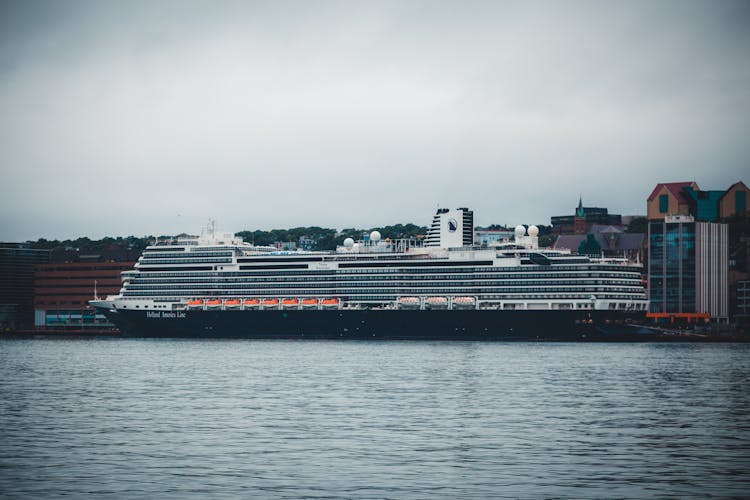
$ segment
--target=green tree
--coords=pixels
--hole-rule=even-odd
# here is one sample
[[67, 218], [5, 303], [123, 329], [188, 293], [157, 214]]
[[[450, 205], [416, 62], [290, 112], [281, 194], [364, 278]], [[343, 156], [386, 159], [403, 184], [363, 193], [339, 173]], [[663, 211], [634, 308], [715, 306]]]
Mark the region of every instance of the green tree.
[[644, 217], [637, 217], [632, 220], [625, 230], [626, 233], [647, 233], [648, 224], [648, 220]]
[[598, 255], [601, 251], [601, 247], [595, 238], [593, 234], [587, 234], [586, 239], [582, 241], [578, 248], [578, 254], [587, 255]]

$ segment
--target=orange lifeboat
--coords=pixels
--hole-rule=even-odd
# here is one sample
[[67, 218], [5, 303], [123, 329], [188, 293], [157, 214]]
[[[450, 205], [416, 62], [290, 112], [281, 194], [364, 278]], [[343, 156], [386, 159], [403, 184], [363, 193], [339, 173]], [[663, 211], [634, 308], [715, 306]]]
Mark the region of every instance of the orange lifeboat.
[[277, 299], [264, 299], [261, 304], [265, 307], [277, 307], [279, 304], [279, 300]]
[[420, 307], [420, 299], [417, 297], [400, 297], [398, 300], [398, 305], [400, 308], [417, 309]]
[[244, 301], [244, 306], [250, 308], [255, 307], [259, 307], [260, 305], [260, 300], [258, 299], [247, 299], [245, 300]]
[[303, 299], [301, 302], [302, 307], [305, 308], [314, 308], [318, 306], [318, 300], [313, 298], [309, 298], [307, 299]]
[[283, 308], [292, 308], [292, 307], [296, 308], [299, 304], [299, 300], [297, 299], [283, 299], [281, 303]]
[[221, 299], [210, 299], [205, 302], [207, 308], [208, 307], [219, 307], [223, 304]]
[[456, 297], [452, 300], [454, 308], [473, 309], [476, 303], [476, 299], [473, 297]]
[[337, 308], [339, 305], [339, 299], [323, 299], [321, 303], [323, 307], [328, 308]]
[[448, 309], [448, 299], [445, 297], [429, 297], [425, 299], [425, 304], [427, 308], [434, 309]]
[[229, 299], [224, 302], [225, 307], [230, 307], [235, 308], [233, 307], [238, 307], [241, 305], [241, 301], [238, 299]]
[[190, 308], [201, 308], [203, 307], [204, 301], [200, 299], [196, 299], [188, 301], [187, 306]]

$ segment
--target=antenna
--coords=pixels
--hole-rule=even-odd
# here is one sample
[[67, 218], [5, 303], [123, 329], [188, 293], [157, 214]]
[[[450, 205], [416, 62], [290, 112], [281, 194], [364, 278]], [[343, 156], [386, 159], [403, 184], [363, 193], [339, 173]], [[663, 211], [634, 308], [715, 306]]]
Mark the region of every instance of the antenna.
[[94, 280], [94, 300], [100, 300], [97, 293], [97, 280]]

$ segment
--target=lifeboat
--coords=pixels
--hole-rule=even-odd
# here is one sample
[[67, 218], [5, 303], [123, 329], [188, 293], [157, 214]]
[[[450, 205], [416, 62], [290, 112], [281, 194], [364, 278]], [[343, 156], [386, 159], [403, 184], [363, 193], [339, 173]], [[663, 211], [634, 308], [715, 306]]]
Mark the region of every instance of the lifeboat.
[[207, 308], [217, 308], [221, 307], [222, 303], [222, 299], [210, 299], [205, 302]]
[[244, 300], [243, 304], [245, 308], [256, 308], [260, 306], [260, 300], [258, 299], [248, 299]]
[[425, 299], [425, 306], [431, 309], [446, 309], [449, 304], [447, 297], [429, 297]]
[[279, 304], [279, 300], [277, 299], [264, 299], [262, 302], [263, 307], [266, 308], [277, 308]]
[[301, 306], [304, 308], [317, 308], [318, 304], [318, 300], [313, 298], [308, 298], [310, 299], [303, 299], [301, 302]]
[[242, 302], [238, 299], [229, 299], [224, 301], [224, 306], [227, 308], [236, 308], [240, 307], [241, 303]]
[[322, 307], [328, 309], [338, 308], [340, 303], [339, 299], [325, 299], [321, 301], [321, 303]]
[[200, 299], [196, 299], [194, 300], [189, 300], [187, 304], [188, 308], [193, 309], [200, 309], [204, 306], [204, 301]]
[[471, 309], [475, 308], [476, 300], [474, 297], [454, 297], [453, 300], [453, 307], [461, 309]]
[[281, 302], [282, 308], [297, 308], [299, 304], [299, 300], [297, 299], [283, 299]]
[[398, 307], [406, 309], [416, 309], [420, 307], [420, 299], [417, 297], [400, 297], [398, 300]]

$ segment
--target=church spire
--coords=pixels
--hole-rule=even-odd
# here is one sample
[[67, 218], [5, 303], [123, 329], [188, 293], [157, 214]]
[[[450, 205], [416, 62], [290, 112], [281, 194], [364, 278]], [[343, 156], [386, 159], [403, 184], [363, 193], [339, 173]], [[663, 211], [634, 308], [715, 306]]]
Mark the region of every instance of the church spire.
[[576, 217], [585, 217], [585, 214], [582, 202], [582, 198], [580, 194], [579, 197], [579, 203], [575, 213]]

